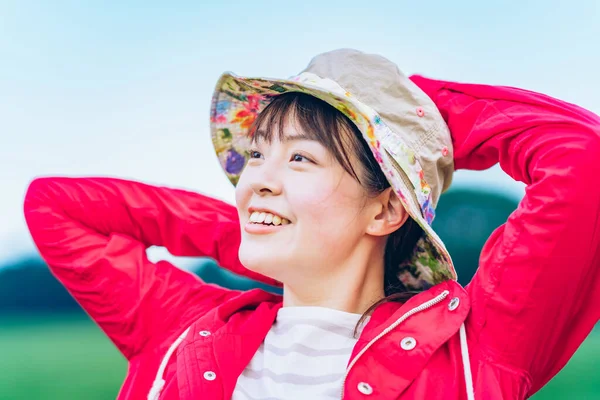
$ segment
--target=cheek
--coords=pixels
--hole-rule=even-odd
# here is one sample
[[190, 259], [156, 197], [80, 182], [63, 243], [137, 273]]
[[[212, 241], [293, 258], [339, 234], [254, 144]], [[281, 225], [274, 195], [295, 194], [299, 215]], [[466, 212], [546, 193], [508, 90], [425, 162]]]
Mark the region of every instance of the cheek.
[[348, 230], [354, 231], [360, 223], [360, 215], [364, 202], [364, 194], [360, 187], [356, 187], [353, 181], [347, 182], [343, 179], [322, 179], [313, 181], [309, 185], [306, 181], [303, 185], [292, 185], [288, 192], [288, 200], [291, 205], [295, 215], [303, 229], [308, 229], [316, 234], [320, 232], [325, 236], [329, 233], [338, 237]]
[[252, 187], [248, 184], [246, 178], [245, 180], [243, 172], [235, 188], [235, 198], [236, 206], [239, 212], [248, 208], [250, 199], [252, 194]]

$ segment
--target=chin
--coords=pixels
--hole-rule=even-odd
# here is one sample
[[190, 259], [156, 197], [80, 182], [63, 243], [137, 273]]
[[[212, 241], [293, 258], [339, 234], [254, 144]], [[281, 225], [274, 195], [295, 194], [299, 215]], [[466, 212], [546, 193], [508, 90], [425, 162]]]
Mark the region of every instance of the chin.
[[239, 252], [239, 260], [244, 267], [254, 272], [278, 281], [281, 281], [284, 269], [289, 260], [284, 260], [271, 252], [265, 251], [261, 252], [257, 252], [255, 247], [251, 248], [246, 251], [242, 245]]

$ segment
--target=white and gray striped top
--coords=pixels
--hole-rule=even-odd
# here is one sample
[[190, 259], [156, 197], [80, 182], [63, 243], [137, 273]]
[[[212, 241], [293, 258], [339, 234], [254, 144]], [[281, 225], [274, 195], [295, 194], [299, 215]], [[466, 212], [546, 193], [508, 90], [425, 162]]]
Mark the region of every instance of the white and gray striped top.
[[238, 380], [231, 400], [255, 400], [310, 399], [314, 400], [339, 399], [341, 395], [343, 378], [353, 348], [357, 340], [353, 337], [354, 329], [361, 315], [320, 307], [284, 307], [279, 310], [275, 324], [271, 328], [264, 341]]

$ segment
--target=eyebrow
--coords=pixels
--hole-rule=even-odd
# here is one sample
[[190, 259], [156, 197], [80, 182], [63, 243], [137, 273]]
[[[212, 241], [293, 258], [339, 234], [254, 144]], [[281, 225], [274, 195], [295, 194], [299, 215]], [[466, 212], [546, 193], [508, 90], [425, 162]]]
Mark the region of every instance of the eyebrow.
[[[317, 141], [317, 139], [313, 136], [308, 135], [305, 133], [298, 133], [300, 134], [290, 135], [286, 135], [282, 138], [282, 142], [300, 141], [304, 140], [309, 141]], [[263, 138], [264, 137], [268, 137], [266, 131], [261, 129], [260, 129], [255, 132], [254, 136]]]

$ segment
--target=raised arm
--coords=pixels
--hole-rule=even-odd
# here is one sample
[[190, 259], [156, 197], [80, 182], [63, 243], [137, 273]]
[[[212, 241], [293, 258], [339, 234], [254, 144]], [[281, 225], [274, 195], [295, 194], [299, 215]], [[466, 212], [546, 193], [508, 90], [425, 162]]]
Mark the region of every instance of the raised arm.
[[[537, 391], [562, 368], [591, 330], [600, 317], [600, 118], [592, 113], [573, 105], [543, 95], [514, 88], [463, 84], [431, 80], [416, 75], [413, 80], [433, 99], [450, 127], [455, 148], [455, 164], [457, 169], [486, 169], [499, 162], [503, 170], [513, 178], [528, 184], [525, 197], [506, 223], [492, 234], [482, 252], [478, 271], [468, 287], [472, 300], [470, 323], [471, 339], [479, 342], [485, 361], [522, 376], [528, 396]], [[479, 372], [490, 366], [479, 365]]]
[[204, 283], [195, 276], [166, 262], [151, 263], [146, 257], [146, 250], [150, 245], [164, 246], [174, 255], [212, 257], [223, 266], [237, 273], [244, 271], [238, 260], [239, 227], [235, 208], [223, 202], [198, 194], [122, 180], [106, 178], [40, 178], [31, 183], [25, 198], [25, 216], [32, 236], [42, 256], [55, 275], [118, 347], [128, 359], [136, 354], [152, 339], [160, 335], [166, 335], [181, 324], [236, 293]]

